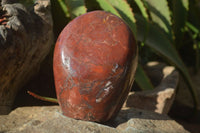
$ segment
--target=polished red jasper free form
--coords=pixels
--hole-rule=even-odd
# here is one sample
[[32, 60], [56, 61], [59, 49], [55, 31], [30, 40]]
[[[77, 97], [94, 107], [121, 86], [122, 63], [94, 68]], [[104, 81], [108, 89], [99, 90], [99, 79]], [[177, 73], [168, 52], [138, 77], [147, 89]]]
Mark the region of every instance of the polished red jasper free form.
[[93, 11], [80, 16], [71, 21], [62, 31], [57, 40], [54, 52], [54, 56], [53, 65], [55, 82], [57, 97], [63, 113], [65, 115], [77, 119], [100, 122], [104, 122], [116, 116], [126, 98], [133, 83], [133, 80], [137, 63], [137, 49], [134, 37], [131, 31], [124, 21], [118, 17], [110, 13], [102, 11]]

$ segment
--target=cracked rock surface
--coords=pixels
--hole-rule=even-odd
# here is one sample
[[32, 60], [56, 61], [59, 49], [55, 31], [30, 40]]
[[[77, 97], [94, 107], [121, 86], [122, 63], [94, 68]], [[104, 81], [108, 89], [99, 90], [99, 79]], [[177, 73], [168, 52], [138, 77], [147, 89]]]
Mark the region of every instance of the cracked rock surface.
[[189, 133], [184, 128], [166, 115], [159, 114], [154, 112], [147, 111], [134, 108], [123, 108], [118, 115], [116, 119], [104, 125], [98, 123], [85, 121], [77, 120], [63, 116], [59, 106], [37, 106], [33, 107], [20, 107], [13, 111], [8, 115], [4, 115], [0, 116], [0, 132], [7, 133], [66, 133], [123, 133]]

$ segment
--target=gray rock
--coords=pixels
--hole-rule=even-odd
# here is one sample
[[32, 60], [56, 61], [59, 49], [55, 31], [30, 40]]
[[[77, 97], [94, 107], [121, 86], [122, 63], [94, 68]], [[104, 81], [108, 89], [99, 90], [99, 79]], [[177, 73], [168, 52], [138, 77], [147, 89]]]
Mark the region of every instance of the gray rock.
[[[187, 84], [186, 83], [183, 77], [182, 76], [180, 77], [179, 90], [178, 88], [176, 99], [175, 98], [176, 102], [177, 102], [183, 106], [190, 108], [193, 108], [194, 105], [192, 96]], [[198, 72], [194, 72], [194, 68], [189, 68], [189, 72], [191, 76], [191, 78], [195, 88], [196, 88], [196, 92], [198, 96], [199, 103], [200, 103], [200, 70], [199, 68]], [[198, 109], [200, 112], [200, 105], [199, 105]]]
[[118, 131], [114, 128], [95, 123], [72, 119], [67, 117], [63, 116], [58, 106], [53, 106], [51, 107], [27, 107], [19, 108], [10, 113], [8, 116], [1, 116], [0, 119], [0, 132], [17, 133], [89, 133], [87, 132], [96, 133], [107, 133], [105, 132], [113, 133], [117, 133]]
[[0, 5], [0, 11], [1, 13], [0, 20], [6, 19], [4, 21], [0, 21], [0, 114], [7, 114], [10, 110], [16, 95], [20, 88], [34, 75], [38, 72], [41, 63], [45, 58], [49, 52], [53, 43], [53, 26], [50, 7], [50, 0], [37, 0], [34, 6], [28, 11], [22, 4], [2, 1]]
[[167, 115], [163, 115], [152, 112], [137, 109], [133, 108], [123, 108], [120, 112], [115, 120], [111, 121], [105, 125], [92, 122], [83, 121], [81, 120], [77, 120], [63, 116], [60, 110], [59, 106], [45, 106], [41, 107], [24, 107], [18, 108], [10, 113], [9, 115], [4, 115], [0, 116], [0, 132], [7, 133], [142, 133], [146, 132], [151, 133], [179, 133], [188, 133], [184, 128], [173, 120], [170, 119]]
[[126, 101], [124, 104], [124, 107], [133, 107], [147, 110], [152, 111], [163, 114], [167, 114], [169, 111], [171, 107], [174, 100], [175, 94], [176, 89], [178, 84], [179, 78], [179, 74], [175, 69], [175, 68], [171, 66], [167, 66], [164, 64], [156, 62], [149, 62], [145, 70], [152, 80], [155, 86], [155, 89], [136, 92], [130, 92]]
[[149, 111], [139, 110], [141, 109], [129, 108], [126, 108], [122, 109], [118, 116], [115, 120], [115, 124], [117, 125], [117, 129], [122, 131], [125, 133], [189, 133], [184, 128], [175, 121], [171, 119], [166, 115], [164, 114], [160, 114]]

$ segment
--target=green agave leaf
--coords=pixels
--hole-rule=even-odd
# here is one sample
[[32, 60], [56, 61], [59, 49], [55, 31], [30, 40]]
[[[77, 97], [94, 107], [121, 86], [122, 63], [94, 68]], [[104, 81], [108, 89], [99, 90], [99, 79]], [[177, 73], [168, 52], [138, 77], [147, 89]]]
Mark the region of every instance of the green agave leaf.
[[171, 42], [163, 31], [157, 26], [149, 22], [145, 22], [147, 21], [141, 16], [136, 14], [135, 15], [137, 22], [137, 34], [138, 34], [137, 38], [140, 42], [141, 41], [144, 39], [145, 26], [144, 28], [145, 23], [148, 23], [149, 27], [149, 31], [146, 40], [146, 45], [147, 45], [154, 49], [158, 52], [166, 57], [176, 64], [179, 66], [177, 67], [182, 67], [183, 63], [179, 57], [178, 53], [177, 53], [175, 48], [171, 45]]
[[114, 8], [108, 0], [96, 0], [99, 4], [102, 9], [108, 12], [110, 12], [114, 14], [119, 17], [121, 17], [117, 10]]
[[[71, 19], [69, 17], [68, 10], [64, 2], [64, 0], [51, 0], [51, 7], [53, 22], [54, 27], [53, 25], [55, 38], [57, 38], [57, 37], [66, 25]], [[60, 5], [64, 4], [62, 5], [66, 7], [63, 8], [66, 8], [66, 11], [64, 11], [62, 6]]]
[[189, 2], [189, 6], [188, 19], [190, 22], [191, 23], [200, 30], [200, 10], [198, 4], [199, 6], [198, 2], [199, 4], [198, 0], [190, 0]]
[[86, 13], [87, 11], [84, 1], [85, 0], [65, 0], [65, 2], [69, 11], [70, 16], [72, 19]]
[[141, 90], [150, 90], [154, 89], [154, 88], [151, 82], [145, 72], [140, 64], [139, 64], [136, 71], [135, 76], [135, 80], [139, 87], [143, 89]]
[[[120, 0], [96, 0], [99, 4], [102, 9], [106, 11], [110, 12], [118, 16], [123, 18], [129, 25], [131, 27], [132, 31], [136, 32], [136, 28], [135, 24], [136, 22], [133, 14], [131, 10], [131, 9], [126, 1]], [[139, 65], [136, 72], [135, 79], [138, 85], [144, 90], [153, 89], [153, 86], [148, 78], [148, 77], [145, 73], [142, 67]]]
[[127, 1], [123, 0], [108, 0], [111, 4], [118, 12], [123, 19], [124, 19], [131, 29], [135, 36], [136, 36], [136, 21], [134, 17], [134, 13], [133, 13], [131, 8], [129, 4], [128, 5]]
[[141, 1], [143, 0], [135, 0], [135, 2], [139, 8], [141, 12], [143, 17], [147, 20], [148, 20], [148, 15], [146, 7], [145, 7], [143, 2]]
[[176, 46], [181, 47], [181, 43], [182, 45], [181, 41], [183, 36], [183, 32], [182, 31], [185, 25], [187, 18], [187, 16], [189, 8], [189, 0], [173, 0], [172, 3], [173, 1], [172, 5], [173, 3], [173, 29], [175, 36], [175, 38]]
[[200, 55], [200, 46], [199, 48], [200, 44], [200, 40], [199, 42], [198, 39], [200, 36], [200, 32], [198, 28], [191, 23], [187, 21], [186, 20], [185, 26], [186, 24], [186, 30], [187, 30], [189, 34], [192, 39], [193, 43], [193, 47], [195, 51], [195, 66], [194, 66], [196, 74], [199, 70], [200, 66], [200, 57], [199, 59]]
[[101, 10], [101, 8], [98, 2], [96, 1], [98, 0], [85, 0], [85, 4], [87, 8], [87, 12], [93, 11], [96, 10]]
[[125, 21], [129, 26], [133, 32], [136, 37], [136, 24], [135, 24], [136, 22], [134, 16], [134, 15], [131, 8], [128, 3], [124, 0], [96, 0], [99, 4], [102, 9], [106, 11], [108, 11], [124, 19]]
[[[195, 35], [198, 35], [200, 32], [198, 28], [194, 25], [187, 21], [186, 20], [185, 24], [188, 28], [189, 29], [193, 32], [194, 32]], [[192, 38], [195, 39], [197, 38]]]
[[60, 6], [65, 14], [66, 17], [69, 17], [70, 15], [64, 0], [58, 0], [58, 2]]
[[[148, 19], [148, 15], [146, 7], [145, 7], [143, 2], [141, 1], [143, 0], [135, 0], [135, 2], [139, 8], [142, 14], [142, 16], [146, 19], [146, 23], [147, 22], [149, 18]], [[146, 30], [144, 40], [142, 41], [142, 45], [144, 45], [146, 39], [146, 35], [147, 35], [149, 30], [148, 25], [148, 23], [145, 24], [145, 30], [146, 28], [145, 32]]]
[[169, 9], [167, 0], [143, 0], [150, 12], [151, 17], [153, 21], [154, 22], [160, 26], [169, 36], [168, 37], [172, 40], [171, 26], [171, 22], [170, 11]]
[[[171, 64], [176, 66], [182, 74], [188, 84], [188, 85], [190, 88], [191, 94], [192, 94], [194, 99], [195, 107], [198, 107], [195, 105], [199, 105], [199, 103], [196, 89], [195, 89], [191, 79], [188, 71], [178, 54], [176, 50], [169, 39], [158, 26], [154, 25], [149, 22], [149, 31], [147, 36], [146, 37], [146, 43], [144, 43], [153, 49], [158, 53], [161, 55], [171, 63]], [[144, 26], [146, 22], [144, 21], [146, 21], [142, 16], [135, 14], [135, 17], [137, 21], [137, 38], [139, 41], [143, 41], [145, 35], [144, 31], [145, 32]]]

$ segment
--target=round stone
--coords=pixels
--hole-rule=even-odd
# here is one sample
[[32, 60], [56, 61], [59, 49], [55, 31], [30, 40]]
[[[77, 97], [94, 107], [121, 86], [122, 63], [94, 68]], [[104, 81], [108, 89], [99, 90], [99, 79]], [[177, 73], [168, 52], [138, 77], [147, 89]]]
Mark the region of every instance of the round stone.
[[104, 122], [116, 116], [127, 96], [132, 85], [137, 64], [137, 49], [134, 37], [131, 31], [124, 21], [118, 17], [110, 13], [102, 11], [93, 11], [80, 16], [71, 21], [63, 30], [59, 36], [56, 43], [53, 62], [55, 83], [58, 101], [64, 115], [77, 119], [101, 122]]

